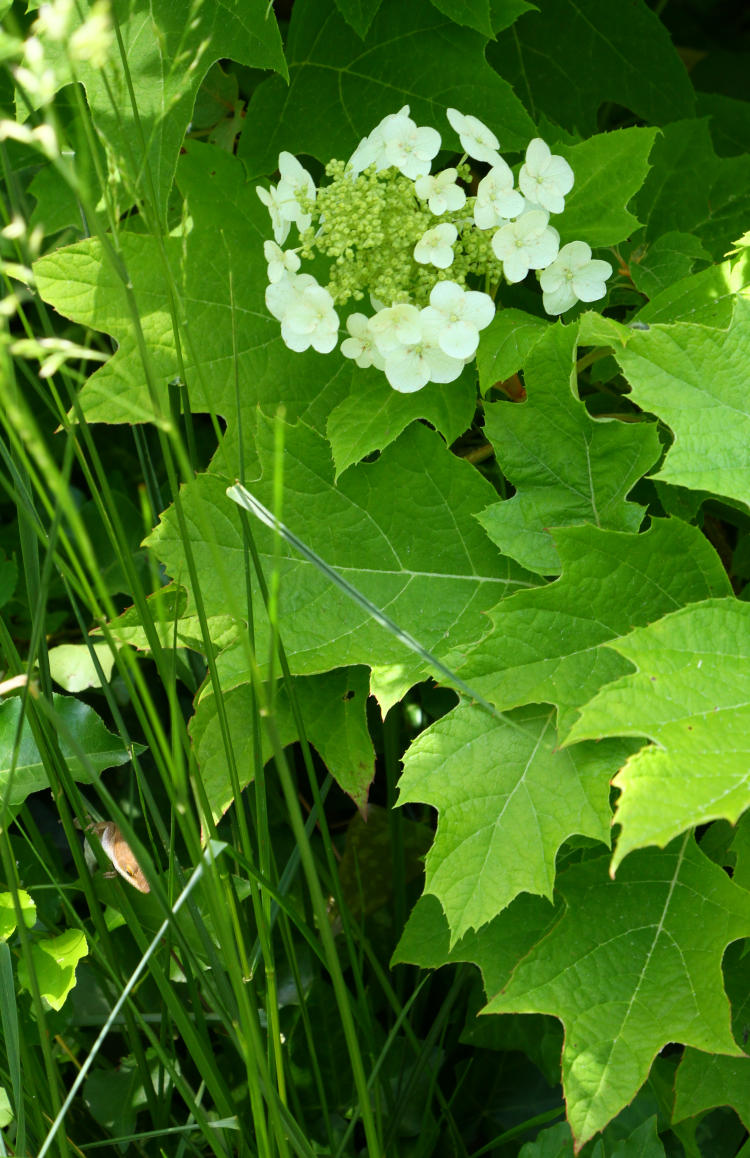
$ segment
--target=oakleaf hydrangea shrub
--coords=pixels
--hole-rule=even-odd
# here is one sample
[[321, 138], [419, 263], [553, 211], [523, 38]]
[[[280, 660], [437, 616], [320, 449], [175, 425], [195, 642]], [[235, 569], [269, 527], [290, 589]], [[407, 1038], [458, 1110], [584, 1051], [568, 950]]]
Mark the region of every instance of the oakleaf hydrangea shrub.
[[[340, 352], [361, 367], [382, 369], [394, 390], [409, 394], [431, 382], [451, 383], [475, 356], [480, 333], [495, 316], [495, 295], [502, 282], [517, 283], [536, 271], [547, 313], [558, 316], [579, 301], [591, 302], [604, 297], [612, 266], [593, 257], [589, 245], [575, 240], [563, 245], [549, 217], [561, 213], [575, 178], [570, 165], [538, 138], [530, 142], [517, 178], [500, 154], [498, 138], [478, 119], [449, 108], [447, 118], [459, 136], [464, 154], [457, 166], [430, 173], [442, 142], [435, 128], [415, 125], [408, 105], [383, 119], [359, 145], [347, 163], [332, 159], [324, 169], [330, 181], [317, 189], [310, 174], [290, 152], [280, 153], [278, 185], [256, 190], [270, 213], [274, 237], [263, 246], [268, 266], [267, 308], [281, 324], [282, 339], [292, 351], [332, 352], [340, 340], [339, 307], [369, 301], [374, 313], [349, 312]], [[330, 261], [327, 286], [308, 273], [300, 272], [302, 261], [322, 257]], [[466, 195], [473, 176], [468, 158], [490, 167], [476, 187], [476, 196]], [[300, 236], [297, 247], [283, 249], [293, 225]]]

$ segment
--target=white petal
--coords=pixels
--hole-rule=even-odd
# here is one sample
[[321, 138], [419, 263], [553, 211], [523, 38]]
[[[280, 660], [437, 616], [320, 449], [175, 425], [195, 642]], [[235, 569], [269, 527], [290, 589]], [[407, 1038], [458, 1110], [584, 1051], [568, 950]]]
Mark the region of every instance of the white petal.
[[568, 192], [572, 189], [574, 182], [574, 174], [572, 169], [568, 162], [561, 156], [555, 155], [550, 158], [545, 175], [553, 180], [560, 192], [564, 194]]
[[443, 313], [463, 309], [464, 291], [456, 282], [445, 280], [437, 283], [433, 288], [430, 294], [430, 305]]
[[[579, 299], [586, 302], [598, 300], [606, 295], [605, 279], [609, 274], [601, 275], [590, 267], [574, 277], [572, 282], [573, 288]], [[591, 266], [598, 264], [607, 266], [611, 274], [611, 266], [604, 262], [598, 263], [591, 262]]]
[[464, 315], [466, 319], [479, 330], [486, 328], [495, 316], [496, 308], [492, 298], [488, 295], [479, 291], [466, 291]]
[[567, 281], [562, 281], [556, 290], [543, 292], [543, 303], [545, 311], [549, 314], [554, 315], [560, 314], [568, 310], [575, 304], [577, 299], [574, 291]]
[[435, 177], [427, 175], [418, 178], [414, 184], [415, 192], [420, 199], [425, 200], [433, 196], [436, 191], [437, 182]]
[[401, 393], [411, 393], [420, 390], [429, 380], [429, 367], [426, 358], [411, 352], [402, 350], [386, 358], [385, 365], [386, 377], [393, 388]]
[[591, 261], [592, 253], [590, 246], [585, 242], [578, 240], [566, 244], [560, 250], [558, 257], [558, 261], [565, 264], [566, 268], [574, 271], [585, 266]]
[[438, 348], [432, 348], [428, 354], [430, 379], [437, 383], [446, 383], [454, 381], [462, 372], [464, 365], [464, 358], [455, 358], [448, 355]]
[[370, 332], [379, 351], [387, 357], [390, 352], [397, 348], [418, 342], [421, 335], [421, 325], [419, 317], [419, 311], [415, 306], [403, 303], [392, 307], [381, 309], [369, 322]]
[[440, 135], [435, 128], [427, 126], [418, 128], [416, 136], [415, 149], [420, 158], [432, 160], [440, 149], [441, 141]]
[[499, 214], [494, 202], [480, 202], [477, 200], [474, 207], [474, 220], [477, 227], [482, 230], [487, 230], [499, 227], [506, 223], [506, 218]]
[[444, 328], [438, 338], [440, 348], [445, 354], [457, 359], [469, 359], [475, 354], [479, 340], [479, 331], [469, 322], [462, 319], [451, 324]]
[[502, 261], [503, 267], [503, 273], [507, 281], [512, 284], [523, 280], [526, 276], [529, 270], [529, 266], [528, 259], [522, 249], [516, 253], [511, 253]]
[[526, 151], [526, 166], [530, 172], [538, 173], [546, 167], [551, 155], [551, 151], [545, 142], [540, 138], [534, 138], [529, 144]]
[[318, 328], [315, 332], [311, 343], [314, 349], [320, 353], [327, 353], [332, 351], [336, 345], [338, 340], [338, 326], [335, 322], [330, 322], [325, 325]]
[[312, 338], [310, 334], [301, 334], [287, 325], [286, 320], [282, 320], [281, 329], [282, 338], [287, 347], [296, 352], [303, 352], [308, 349], [311, 344]]

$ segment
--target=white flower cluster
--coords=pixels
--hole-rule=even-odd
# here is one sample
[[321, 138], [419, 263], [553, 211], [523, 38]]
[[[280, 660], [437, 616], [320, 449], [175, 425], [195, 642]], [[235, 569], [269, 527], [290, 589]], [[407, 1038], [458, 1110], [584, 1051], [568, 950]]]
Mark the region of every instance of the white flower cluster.
[[[290, 152], [280, 154], [278, 186], [256, 191], [270, 212], [275, 241], [265, 243], [269, 283], [266, 293], [267, 309], [280, 321], [283, 341], [294, 351], [330, 352], [339, 340], [337, 305], [369, 294], [376, 312], [370, 317], [358, 311], [349, 315], [340, 351], [359, 366], [382, 369], [393, 389], [406, 393], [421, 389], [429, 381], [445, 383], [455, 380], [477, 351], [480, 331], [490, 324], [496, 310], [492, 295], [466, 287], [467, 279], [483, 280], [486, 288], [523, 280], [531, 270], [538, 271], [545, 311], [555, 316], [578, 302], [602, 299], [612, 268], [608, 262], [593, 259], [589, 245], [577, 240], [560, 247], [559, 232], [549, 224], [550, 214], [561, 213], [575, 179], [570, 165], [538, 138], [530, 142], [517, 177], [499, 153], [499, 139], [478, 119], [449, 108], [447, 116], [466, 153], [457, 167], [430, 174], [431, 165], [442, 144], [436, 129], [416, 126], [406, 107], [384, 118], [359, 145], [346, 165], [331, 161], [332, 186], [317, 191], [310, 175]], [[334, 258], [330, 285], [325, 289], [308, 273], [299, 273], [300, 258], [296, 249], [282, 250], [292, 224], [299, 230], [303, 258], [317, 250]], [[471, 198], [458, 182], [468, 178], [467, 156], [489, 167]], [[382, 273], [390, 248], [393, 276]]]
[[474, 358], [479, 339], [479, 331], [488, 325], [495, 313], [494, 303], [488, 295], [477, 291], [466, 290], [455, 282], [445, 280], [437, 283], [431, 293], [428, 306], [420, 309], [408, 302], [381, 308], [371, 319], [360, 313], [351, 314], [346, 322], [350, 336], [342, 342], [341, 352], [364, 368], [372, 365], [384, 371], [391, 386], [402, 394], [417, 391], [429, 382], [449, 383], [459, 376], [465, 364]]

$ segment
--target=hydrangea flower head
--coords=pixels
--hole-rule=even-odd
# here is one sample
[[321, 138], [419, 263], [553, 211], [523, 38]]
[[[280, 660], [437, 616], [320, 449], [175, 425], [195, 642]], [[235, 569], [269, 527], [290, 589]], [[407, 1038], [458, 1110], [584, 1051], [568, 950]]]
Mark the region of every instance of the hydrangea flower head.
[[[495, 317], [494, 295], [502, 283], [519, 283], [532, 270], [539, 271], [543, 304], [549, 315], [562, 313], [577, 301], [602, 298], [612, 266], [594, 259], [585, 242], [570, 242], [561, 249], [559, 233], [549, 223], [550, 213], [560, 211], [574, 180], [571, 167], [539, 138], [530, 142], [517, 184], [512, 170], [500, 155], [498, 138], [478, 119], [450, 108], [448, 118], [467, 154], [490, 168], [483, 177], [465, 157], [456, 167], [430, 172], [442, 139], [436, 129], [416, 125], [406, 105], [384, 117], [359, 144], [348, 161], [330, 160], [319, 190], [300, 162], [288, 152], [279, 156], [279, 184], [257, 192], [269, 210], [275, 240], [263, 244], [268, 267], [267, 308], [281, 324], [282, 339], [291, 350], [329, 352], [340, 342], [341, 354], [362, 368], [382, 370], [393, 389], [406, 393], [421, 389], [427, 382], [452, 383], [477, 353], [481, 333]], [[347, 311], [346, 332], [340, 335], [337, 306], [370, 301], [371, 313]], [[315, 258], [317, 270], [328, 266], [327, 285], [300, 271], [301, 262]], [[299, 231], [299, 243], [283, 248], [292, 225]], [[468, 192], [479, 177], [475, 197]]]

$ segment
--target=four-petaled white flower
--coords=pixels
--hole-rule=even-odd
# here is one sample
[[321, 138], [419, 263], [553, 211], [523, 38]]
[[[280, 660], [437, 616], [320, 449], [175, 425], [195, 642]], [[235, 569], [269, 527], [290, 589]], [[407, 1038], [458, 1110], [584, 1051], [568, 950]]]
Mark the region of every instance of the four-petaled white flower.
[[296, 224], [300, 232], [308, 228], [312, 219], [311, 212], [304, 206], [315, 201], [316, 191], [312, 177], [290, 152], [282, 151], [279, 157], [279, 169], [281, 178], [277, 186], [272, 186], [267, 190], [260, 186], [256, 187], [257, 195], [270, 212], [275, 241], [282, 246], [288, 235], [291, 223]]
[[270, 283], [278, 282], [287, 273], [295, 273], [299, 270], [301, 262], [298, 254], [291, 250], [283, 250], [274, 241], [264, 241], [264, 255], [268, 265], [268, 279]]
[[452, 247], [458, 237], [458, 231], [452, 223], [443, 223], [426, 231], [415, 247], [413, 255], [415, 260], [420, 264], [429, 264], [441, 269], [447, 268], [453, 263], [454, 255]]
[[605, 296], [606, 290], [605, 280], [612, 274], [612, 267], [608, 262], [592, 258], [591, 248], [583, 241], [575, 241], [562, 246], [555, 261], [540, 274], [540, 282], [543, 292], [543, 305], [548, 314], [561, 314], [570, 308], [579, 300], [588, 302], [597, 300]]
[[341, 352], [345, 357], [353, 359], [360, 368], [366, 368], [373, 366], [380, 370], [384, 369], [385, 362], [383, 357], [377, 348], [370, 327], [371, 319], [360, 313], [353, 313], [347, 318], [346, 325], [351, 336], [343, 341], [340, 348]]
[[524, 196], [512, 187], [514, 183], [511, 169], [503, 159], [499, 158], [479, 184], [474, 209], [474, 220], [478, 228], [483, 230], [497, 227], [524, 211]]
[[527, 147], [525, 162], [519, 173], [519, 187], [526, 197], [551, 213], [561, 213], [564, 208], [564, 197], [574, 185], [574, 174], [568, 162], [561, 156], [553, 155], [545, 142], [539, 138], [534, 138]]
[[278, 187], [272, 185], [269, 190], [257, 185], [256, 191], [259, 198], [269, 211], [275, 240], [279, 245], [283, 245], [289, 233], [291, 223], [288, 219], [284, 219], [281, 214], [281, 199], [278, 193]]
[[370, 320], [369, 326], [370, 332], [380, 353], [386, 355], [393, 349], [403, 345], [408, 345], [418, 341], [421, 334], [420, 312], [417, 307], [408, 303], [400, 303], [393, 306], [380, 309]]
[[463, 149], [470, 156], [476, 160], [495, 165], [499, 159], [499, 141], [492, 131], [477, 118], [471, 115], [465, 115], [450, 107], [447, 111], [447, 117], [451, 125], [458, 135]]
[[283, 150], [279, 156], [279, 169], [281, 176], [277, 189], [277, 194], [282, 218], [296, 224], [300, 232], [308, 228], [312, 219], [308, 206], [315, 200], [316, 190], [312, 177], [300, 163], [295, 156]]
[[453, 281], [446, 280], [438, 283], [432, 290], [430, 296], [430, 305], [421, 311], [424, 321], [435, 324], [438, 335], [438, 344], [444, 353], [454, 358], [470, 360], [475, 354], [479, 339], [479, 331], [489, 325], [495, 313], [494, 301], [485, 293], [465, 289]]
[[448, 168], [433, 176], [429, 175], [419, 177], [414, 183], [415, 191], [418, 197], [423, 200], [427, 200], [430, 211], [437, 216], [450, 211], [456, 211], [462, 208], [466, 201], [466, 194], [456, 183], [457, 172], [456, 168]]
[[521, 281], [531, 269], [545, 269], [557, 256], [559, 245], [559, 233], [548, 225], [548, 214], [542, 210], [532, 210], [497, 230], [492, 239], [492, 248], [496, 256], [503, 264], [503, 273], [509, 284]]
[[383, 143], [386, 163], [396, 167], [405, 176], [413, 180], [429, 173], [431, 161], [440, 149], [441, 140], [440, 135], [433, 127], [418, 127], [409, 116], [399, 116], [385, 123], [380, 131]]
[[412, 393], [422, 388], [430, 381], [445, 383], [453, 381], [461, 374], [465, 359], [450, 357], [439, 346], [440, 325], [430, 318], [424, 309], [417, 312], [418, 332], [416, 338], [392, 345], [385, 356], [385, 374], [391, 386], [400, 393]]
[[368, 136], [362, 139], [349, 160], [347, 167], [352, 176], [356, 176], [371, 165], [375, 165], [376, 173], [387, 167], [391, 163], [386, 160], [384, 143], [382, 132], [385, 127], [400, 120], [410, 121], [410, 107], [407, 103], [396, 114], [389, 114], [378, 123]]
[[315, 278], [309, 274], [284, 273], [281, 278], [267, 286], [265, 293], [265, 302], [269, 312], [280, 322], [292, 304], [302, 295], [305, 290], [318, 284]]
[[320, 353], [329, 353], [335, 346], [338, 339], [339, 322], [330, 293], [318, 284], [315, 278], [306, 274], [284, 273], [281, 279], [267, 287], [265, 297], [267, 308], [281, 323], [282, 339], [288, 347], [296, 352], [303, 352], [311, 346]]

